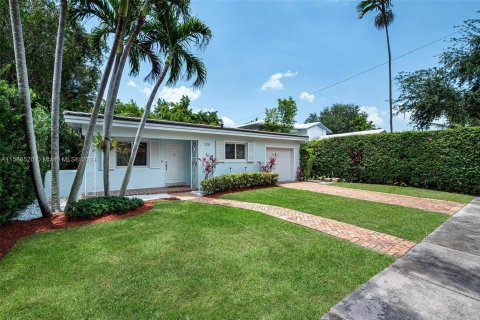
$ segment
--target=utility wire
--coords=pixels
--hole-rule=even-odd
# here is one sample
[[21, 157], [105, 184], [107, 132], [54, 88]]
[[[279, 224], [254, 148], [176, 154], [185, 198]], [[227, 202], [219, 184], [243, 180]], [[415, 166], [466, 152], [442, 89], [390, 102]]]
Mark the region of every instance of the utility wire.
[[[343, 83], [360, 76], [379, 68], [389, 63], [387, 61], [377, 65], [358, 73], [339, 81], [334, 83], [312, 92], [309, 92], [309, 94], [314, 94], [328, 89]], [[444, 40], [460, 32], [459, 30], [448, 35], [442, 37], [433, 41], [426, 43], [414, 49], [392, 59], [392, 62], [400, 59], [411, 54], [421, 50], [427, 47]], [[241, 122], [248, 119], [261, 115], [265, 113], [265, 111], [259, 113], [240, 119], [235, 122]], [[298, 99], [293, 99], [296, 101]]]

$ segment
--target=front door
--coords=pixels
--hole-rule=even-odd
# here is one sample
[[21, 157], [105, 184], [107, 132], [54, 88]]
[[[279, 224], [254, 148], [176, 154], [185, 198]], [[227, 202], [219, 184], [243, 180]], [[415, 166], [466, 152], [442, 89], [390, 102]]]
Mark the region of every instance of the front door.
[[166, 144], [166, 183], [170, 185], [175, 184], [184, 184], [185, 182], [184, 175], [185, 177], [184, 170], [184, 146], [181, 144]]

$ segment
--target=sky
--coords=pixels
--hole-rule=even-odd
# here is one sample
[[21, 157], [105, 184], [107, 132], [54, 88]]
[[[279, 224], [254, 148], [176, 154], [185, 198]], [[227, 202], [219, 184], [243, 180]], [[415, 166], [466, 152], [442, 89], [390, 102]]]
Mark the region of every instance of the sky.
[[[277, 107], [277, 99], [292, 97], [297, 101], [298, 111], [296, 121], [303, 122], [310, 112], [318, 112], [334, 103], [352, 103], [360, 105], [377, 127], [388, 129], [388, 68], [386, 64], [362, 75], [326, 89], [321, 89], [387, 61], [386, 39], [384, 30], [376, 30], [373, 24], [374, 14], [366, 15], [363, 20], [358, 19], [356, 9], [357, 1], [337, 0], [297, 1], [221, 0], [192, 0], [192, 13], [206, 23], [213, 31], [213, 38], [206, 50], [197, 53], [207, 66], [207, 83], [201, 89], [193, 90], [188, 83], [180, 82], [174, 87], [161, 87], [157, 96], [170, 101], [178, 101], [184, 93], [191, 98], [191, 105], [194, 110], [217, 110], [227, 126], [239, 125], [257, 118], [262, 119], [265, 108]], [[434, 1], [424, 0], [408, 1], [394, 0], [395, 21], [390, 28], [392, 52], [393, 58], [452, 34], [464, 20], [480, 16], [480, 0], [462, 1]], [[447, 40], [441, 40], [393, 62], [393, 74], [437, 66], [438, 56], [449, 44]], [[148, 72], [150, 65], [143, 63], [139, 77], [133, 78], [124, 73], [118, 97], [123, 101], [135, 100], [141, 107], [146, 103], [152, 84], [143, 82], [143, 78]], [[408, 117], [401, 115], [394, 118], [394, 131], [412, 130]], [[394, 99], [399, 95], [394, 83]]]

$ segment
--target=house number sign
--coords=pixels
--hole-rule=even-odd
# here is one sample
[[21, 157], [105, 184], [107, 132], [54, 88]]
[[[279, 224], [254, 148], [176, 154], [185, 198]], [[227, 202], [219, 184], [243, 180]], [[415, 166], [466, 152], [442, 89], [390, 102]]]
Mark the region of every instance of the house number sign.
[[205, 147], [209, 147], [210, 145], [210, 143], [209, 142], [205, 142], [204, 145]]

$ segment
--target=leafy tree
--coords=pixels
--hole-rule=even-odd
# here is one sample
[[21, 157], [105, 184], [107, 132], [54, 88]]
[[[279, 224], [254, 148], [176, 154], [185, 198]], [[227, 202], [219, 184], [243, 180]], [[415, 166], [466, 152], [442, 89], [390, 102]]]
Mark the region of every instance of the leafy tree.
[[317, 113], [313, 112], [315, 113], [310, 113], [309, 115], [304, 122], [304, 123], [308, 123], [319, 122], [320, 120], [319, 114], [318, 116]]
[[389, 100], [390, 122], [390, 131], [393, 132], [393, 108], [392, 85], [392, 61], [389, 30], [388, 28], [394, 20], [395, 16], [392, 9], [393, 5], [391, 0], [363, 0], [357, 5], [357, 9], [359, 13], [359, 18], [362, 19], [364, 15], [370, 12], [377, 12], [374, 22], [375, 26], [378, 30], [385, 29], [386, 35], [388, 58], [389, 82]]
[[115, 108], [115, 114], [120, 116], [137, 117], [141, 117], [143, 113], [143, 109], [142, 109], [137, 105], [135, 101], [131, 100], [129, 102], [125, 103], [117, 99], [116, 105]]
[[440, 57], [440, 67], [424, 69], [409, 73], [400, 73], [396, 78], [400, 90], [400, 94], [396, 102], [396, 108], [398, 113], [410, 114], [412, 122], [417, 129], [428, 129], [432, 126], [443, 126], [436, 123], [444, 119], [447, 127], [475, 125], [480, 125], [480, 19], [472, 19], [465, 21], [460, 30], [460, 36], [452, 38], [452, 44]]
[[[51, 0], [23, 0], [19, 2], [23, 28], [30, 88], [38, 94], [47, 96], [52, 94], [53, 78], [54, 55], [56, 44], [56, 38], [59, 15], [59, 11], [55, 1]], [[66, 25], [62, 72], [61, 101], [71, 110], [86, 111], [90, 109], [89, 105], [94, 99], [97, 87], [102, 59], [103, 43], [93, 45], [89, 39], [89, 35], [79, 20], [70, 19]], [[0, 77], [10, 83], [16, 83], [14, 52], [8, 8], [8, 1], [0, 1], [0, 69], [4, 70]]]
[[190, 100], [188, 96], [183, 96], [179, 102], [168, 102], [159, 98], [157, 105], [153, 111], [149, 116], [154, 119], [174, 121], [190, 123], [204, 124], [211, 125], [217, 125], [222, 121], [218, 116], [217, 111], [202, 111], [194, 112], [190, 107]]
[[287, 99], [278, 99], [278, 108], [267, 108], [265, 111], [266, 116], [265, 117], [264, 124], [260, 130], [284, 133], [288, 133], [292, 132], [294, 125], [295, 121], [295, 117], [297, 113], [297, 109], [296, 102], [290, 97]]
[[320, 122], [330, 129], [334, 135], [335, 134], [368, 130], [375, 129], [373, 122], [368, 120], [368, 114], [360, 109], [359, 105], [349, 104], [341, 104], [337, 103], [321, 111], [319, 117]]

